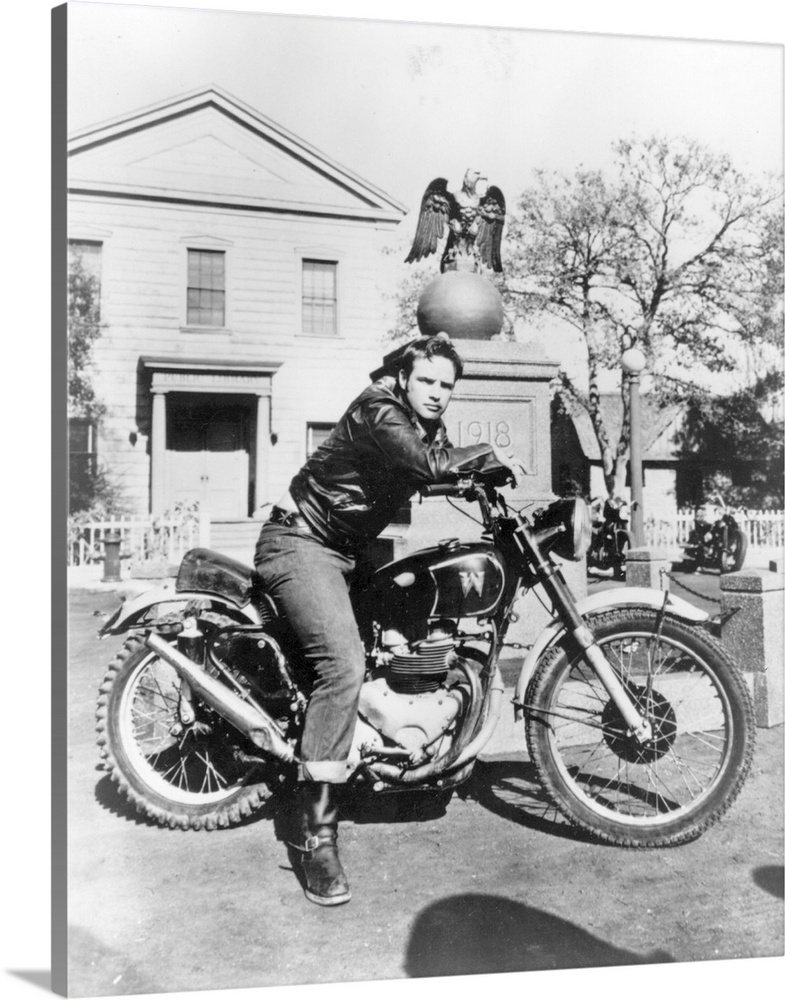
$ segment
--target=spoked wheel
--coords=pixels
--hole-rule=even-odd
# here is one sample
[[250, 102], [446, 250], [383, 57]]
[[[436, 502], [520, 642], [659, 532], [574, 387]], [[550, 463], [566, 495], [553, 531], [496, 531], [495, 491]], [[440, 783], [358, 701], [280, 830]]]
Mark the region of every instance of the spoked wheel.
[[256, 810], [269, 795], [267, 784], [261, 781], [258, 766], [242, 757], [243, 738], [215, 712], [197, 702], [195, 717], [186, 722], [180, 712], [182, 681], [174, 669], [155, 655], [140, 638], [129, 638], [108, 671], [100, 690], [97, 719], [98, 742], [108, 770], [137, 808], [163, 825], [193, 829], [222, 827], [238, 822]]
[[703, 630], [666, 616], [660, 635], [656, 635], [657, 614], [647, 609], [623, 609], [595, 615], [588, 621], [602, 650], [640, 712], [652, 725], [652, 739], [640, 744], [632, 734], [599, 680], [580, 655], [562, 645], [553, 648], [536, 670], [528, 692], [527, 742], [540, 779], [555, 805], [570, 821], [606, 842], [630, 847], [653, 847], [679, 844], [696, 838], [722, 815], [738, 793], [750, 768], [754, 745], [753, 707], [743, 677], [716, 642]]

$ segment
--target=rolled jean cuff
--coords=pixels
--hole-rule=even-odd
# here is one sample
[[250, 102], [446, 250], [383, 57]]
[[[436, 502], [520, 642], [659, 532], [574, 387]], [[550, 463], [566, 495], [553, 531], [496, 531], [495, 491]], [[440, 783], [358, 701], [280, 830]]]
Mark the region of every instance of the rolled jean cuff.
[[341, 784], [346, 782], [351, 774], [355, 770], [356, 764], [347, 760], [337, 761], [327, 760], [329, 761], [303, 761], [298, 766], [298, 780], [324, 782], [334, 784]]

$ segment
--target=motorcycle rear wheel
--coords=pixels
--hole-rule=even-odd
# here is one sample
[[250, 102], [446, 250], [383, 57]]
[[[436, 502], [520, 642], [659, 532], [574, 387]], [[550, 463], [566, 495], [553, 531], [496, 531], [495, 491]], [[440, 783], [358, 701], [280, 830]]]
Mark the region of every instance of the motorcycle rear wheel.
[[233, 825], [257, 811], [269, 796], [268, 784], [259, 780], [259, 771], [254, 765], [241, 762], [235, 753], [242, 738], [231, 726], [209, 709], [198, 706], [195, 724], [182, 728], [177, 711], [182, 681], [174, 669], [154, 654], [141, 637], [129, 637], [110, 666], [100, 688], [97, 712], [98, 742], [106, 771], [138, 809], [160, 825], [185, 829], [213, 829]]
[[751, 766], [755, 735], [753, 707], [746, 684], [734, 664], [706, 631], [670, 617], [665, 618], [660, 636], [656, 636], [657, 614], [649, 609], [617, 609], [592, 616], [588, 621], [602, 650], [641, 712], [652, 723], [653, 737], [648, 744], [638, 745], [599, 680], [577, 651], [563, 643], [550, 650], [537, 669], [529, 687], [526, 732], [530, 755], [547, 795], [568, 820], [601, 841], [627, 847], [666, 847], [694, 840], [715, 823], [737, 797]]

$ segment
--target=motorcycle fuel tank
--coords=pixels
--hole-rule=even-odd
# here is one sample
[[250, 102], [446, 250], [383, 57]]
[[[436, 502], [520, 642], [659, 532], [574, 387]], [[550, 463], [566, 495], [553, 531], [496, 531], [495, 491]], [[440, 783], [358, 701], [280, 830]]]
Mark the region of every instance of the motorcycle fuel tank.
[[388, 620], [393, 620], [400, 614], [409, 619], [442, 617], [449, 618], [475, 617], [491, 615], [499, 605], [505, 586], [505, 569], [501, 555], [488, 543], [463, 543], [450, 539], [383, 566], [376, 573], [375, 586]]

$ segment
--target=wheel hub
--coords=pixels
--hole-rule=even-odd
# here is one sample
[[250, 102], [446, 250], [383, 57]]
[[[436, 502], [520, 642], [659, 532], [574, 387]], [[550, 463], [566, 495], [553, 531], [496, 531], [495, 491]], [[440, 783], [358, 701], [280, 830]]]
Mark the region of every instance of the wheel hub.
[[628, 691], [637, 709], [652, 726], [652, 738], [644, 744], [639, 743], [630, 732], [627, 724], [613, 701], [609, 700], [605, 707], [602, 717], [604, 740], [612, 752], [622, 759], [634, 763], [649, 763], [659, 759], [668, 753], [675, 740], [678, 730], [675, 712], [668, 699], [658, 692], [654, 691], [649, 695], [641, 688]]

